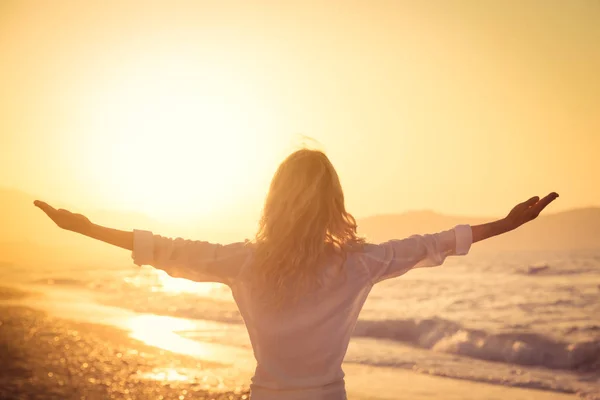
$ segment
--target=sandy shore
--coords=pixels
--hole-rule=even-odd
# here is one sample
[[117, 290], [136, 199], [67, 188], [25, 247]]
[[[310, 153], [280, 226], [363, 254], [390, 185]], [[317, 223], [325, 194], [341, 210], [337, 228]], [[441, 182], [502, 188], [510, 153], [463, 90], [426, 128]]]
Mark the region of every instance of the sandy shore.
[[[249, 395], [247, 387], [233, 386], [234, 380], [228, 381], [227, 372], [231, 366], [171, 352], [147, 345], [130, 337], [126, 331], [107, 325], [80, 322], [64, 318], [25, 306], [0, 304], [0, 399], [218, 399], [247, 399]], [[361, 400], [369, 399], [376, 400], [409, 399], [416, 400], [451, 399], [575, 400], [576, 395], [510, 387], [424, 375], [405, 370], [345, 364], [347, 387], [350, 399]], [[0, 287], [0, 300], [8, 300], [31, 295], [14, 289]]]
[[[226, 391], [226, 385], [210, 371], [220, 366], [148, 346], [128, 337], [126, 332], [109, 326], [81, 323], [50, 316], [46, 313], [25, 307], [0, 305], [0, 395], [0, 399], [184, 399], [248, 399], [248, 390], [241, 387]], [[23, 295], [17, 291], [3, 288], [0, 292], [0, 299]]]
[[350, 400], [358, 399], [381, 400], [431, 400], [435, 399], [452, 400], [567, 400], [597, 399], [591, 395], [583, 397], [573, 394], [566, 394], [534, 389], [528, 389], [446, 378], [390, 368], [371, 368], [360, 365], [345, 365], [346, 379], [346, 385]]

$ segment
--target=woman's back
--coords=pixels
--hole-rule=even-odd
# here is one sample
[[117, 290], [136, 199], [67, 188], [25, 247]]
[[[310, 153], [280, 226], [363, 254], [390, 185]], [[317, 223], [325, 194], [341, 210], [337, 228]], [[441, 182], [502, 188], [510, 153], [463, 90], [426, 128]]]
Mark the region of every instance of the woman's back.
[[[255, 397], [259, 391], [298, 390], [331, 386], [343, 386], [343, 373], [341, 366], [351, 335], [361, 309], [371, 288], [368, 272], [359, 260], [358, 254], [350, 253], [341, 271], [333, 260], [323, 266], [321, 279], [322, 285], [299, 299], [297, 303], [291, 305], [283, 310], [269, 308], [254, 293], [251, 281], [241, 279], [232, 285], [233, 295], [247, 326], [257, 363], [252, 389]], [[339, 394], [339, 387], [335, 391]]]

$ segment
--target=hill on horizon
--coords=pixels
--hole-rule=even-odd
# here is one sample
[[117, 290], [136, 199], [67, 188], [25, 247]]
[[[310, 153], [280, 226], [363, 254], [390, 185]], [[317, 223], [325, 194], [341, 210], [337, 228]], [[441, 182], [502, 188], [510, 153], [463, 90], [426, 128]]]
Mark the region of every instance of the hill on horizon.
[[[105, 264], [115, 262], [122, 264], [130, 262], [123, 250], [59, 229], [31, 204], [36, 197], [13, 189], [0, 188], [0, 261], [32, 264], [49, 261], [67, 263]], [[473, 250], [478, 252], [487, 251], [553, 250], [600, 249], [600, 207], [590, 207], [574, 210], [544, 214], [535, 221], [507, 234], [496, 237], [476, 245]], [[391, 239], [400, 239], [418, 233], [435, 233], [460, 224], [478, 224], [494, 220], [489, 218], [444, 215], [431, 211], [410, 211], [405, 213], [379, 215], [358, 219], [359, 233], [375, 243]], [[183, 227], [157, 221], [143, 214], [111, 211], [91, 211], [87, 214], [94, 222], [120, 229], [147, 229], [168, 236], [181, 236], [193, 239], [212, 241], [209, 229], [195, 229], [196, 223]], [[229, 241], [244, 240], [236, 237]]]
[[[524, 250], [541, 251], [555, 251], [585, 249], [600, 249], [600, 207], [590, 207], [554, 213], [543, 214], [535, 220], [509, 233], [492, 238], [476, 245], [476, 251], [520, 251]], [[381, 215], [364, 218], [358, 221], [360, 232], [367, 236], [370, 241], [379, 242], [395, 238], [401, 238], [416, 234], [431, 233], [449, 229], [459, 224], [467, 224], [474, 225], [491, 222], [493, 218], [454, 216], [444, 215], [431, 211], [412, 211], [406, 213]]]

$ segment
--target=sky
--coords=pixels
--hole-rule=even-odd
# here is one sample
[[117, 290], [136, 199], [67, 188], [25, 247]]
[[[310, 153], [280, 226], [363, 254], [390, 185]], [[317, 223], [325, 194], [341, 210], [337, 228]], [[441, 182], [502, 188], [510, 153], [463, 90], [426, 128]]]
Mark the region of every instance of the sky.
[[502, 216], [518, 201], [555, 191], [562, 196], [552, 207], [553, 212], [600, 204], [600, 0], [488, 1], [213, 1], [163, 1], [49, 2], [1, 0], [0, 9], [0, 186], [25, 191], [60, 206], [75, 206], [77, 210], [102, 209], [142, 212], [159, 219], [176, 221], [205, 220], [207, 224], [252, 225], [258, 217], [273, 172], [286, 155], [304, 145], [325, 150], [341, 177], [349, 210], [357, 217], [425, 209], [468, 216]]

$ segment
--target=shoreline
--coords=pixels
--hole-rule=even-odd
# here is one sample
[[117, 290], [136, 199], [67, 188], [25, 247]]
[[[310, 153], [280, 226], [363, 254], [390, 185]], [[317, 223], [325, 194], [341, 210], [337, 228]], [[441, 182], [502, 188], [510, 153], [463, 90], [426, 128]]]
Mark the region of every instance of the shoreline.
[[120, 398], [143, 399], [157, 398], [168, 399], [180, 399], [189, 395], [196, 399], [247, 399], [249, 395], [248, 388], [236, 387], [228, 391], [227, 383], [212, 371], [217, 371], [225, 366], [151, 347], [129, 337], [126, 332], [110, 326], [75, 322], [55, 317], [28, 307], [9, 305], [0, 305], [0, 358], [4, 361], [0, 366], [0, 398], [79, 399], [83, 397], [91, 399]]
[[567, 400], [596, 399], [592, 397], [581, 397], [576, 394], [561, 393], [545, 390], [525, 388], [437, 376], [413, 372], [409, 370], [402, 370], [386, 367], [371, 368], [367, 366], [355, 364], [345, 364], [344, 369], [346, 373], [346, 387], [350, 399], [389, 400], [407, 399], [416, 400], [432, 400], [436, 399], [453, 400], [498, 400], [502, 399], [519, 400]]
[[[0, 354], [2, 360], [11, 360], [0, 367], [0, 398], [49, 398], [53, 399], [106, 398], [154, 399], [160, 396], [164, 399], [192, 398], [197, 399], [247, 399], [249, 395], [248, 384], [241, 384], [234, 365], [237, 360], [224, 358], [221, 363], [154, 347], [132, 338], [127, 330], [108, 324], [80, 321], [75, 317], [42, 311], [24, 301], [30, 294], [17, 289], [0, 287], [0, 316]], [[345, 363], [347, 392], [350, 399], [371, 399], [390, 400], [404, 397], [417, 400], [434, 399], [442, 396], [446, 399], [478, 399], [499, 398], [549, 400], [581, 399], [578, 395], [432, 376], [412, 371]], [[32, 298], [38, 299], [39, 293], [33, 293]]]

